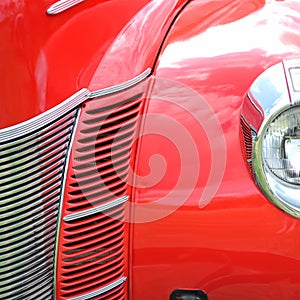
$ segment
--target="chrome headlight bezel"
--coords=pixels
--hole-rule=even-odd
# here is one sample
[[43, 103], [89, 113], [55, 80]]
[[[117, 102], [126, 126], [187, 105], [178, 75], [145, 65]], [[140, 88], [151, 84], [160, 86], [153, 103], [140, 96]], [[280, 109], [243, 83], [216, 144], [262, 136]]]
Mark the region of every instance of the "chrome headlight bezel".
[[[265, 196], [280, 209], [293, 216], [300, 219], [300, 171], [295, 173], [299, 178], [288, 180], [290, 178], [278, 175], [288, 173], [285, 169], [274, 169], [283, 166], [290, 166], [290, 161], [286, 164], [285, 155], [281, 162], [277, 163], [274, 158], [278, 157], [278, 153], [287, 146], [291, 146], [286, 144], [278, 146], [278, 138], [282, 138], [282, 143], [285, 143], [285, 138], [288, 137], [294, 138], [284, 132], [280, 135], [273, 135], [273, 129], [276, 122], [281, 124], [279, 120], [287, 120], [285, 114], [292, 113], [300, 113], [300, 90], [297, 89], [300, 77], [300, 60], [292, 59], [275, 65], [268, 69], [259, 76], [252, 85], [242, 108], [241, 116], [251, 130], [252, 134], [252, 142], [251, 146], [252, 150], [251, 164], [247, 160], [252, 178]], [[292, 142], [292, 147], [300, 147], [300, 135], [297, 130], [295, 138], [296, 142]], [[272, 149], [266, 146], [266, 140], [276, 142], [276, 147]], [[275, 156], [270, 154], [270, 160], [267, 156], [269, 151], [277, 151]], [[292, 153], [294, 156], [294, 148], [287, 148], [292, 150], [287, 157], [290, 158]], [[283, 131], [289, 132], [288, 127], [284, 126]], [[300, 127], [297, 116], [296, 125]], [[283, 122], [285, 125], [291, 122]], [[297, 171], [299, 166], [297, 159], [297, 169]], [[243, 145], [249, 147], [250, 145]]]
[[268, 165], [264, 156], [264, 145], [266, 136], [271, 124], [284, 113], [296, 108], [300, 109], [299, 105], [295, 106], [287, 105], [280, 110], [273, 114], [266, 120], [263, 123], [253, 143], [253, 172], [255, 180], [257, 184], [265, 195], [277, 206], [288, 213], [296, 217], [300, 218], [300, 185], [286, 181], [275, 174]]

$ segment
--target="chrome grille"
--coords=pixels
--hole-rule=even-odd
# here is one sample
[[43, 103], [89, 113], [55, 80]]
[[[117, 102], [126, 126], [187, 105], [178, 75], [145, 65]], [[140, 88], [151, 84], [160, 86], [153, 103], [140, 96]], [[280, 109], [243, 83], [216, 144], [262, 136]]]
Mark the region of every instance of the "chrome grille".
[[[140, 112], [142, 96], [146, 83], [131, 91], [128, 89], [143, 80], [150, 74], [150, 69], [124, 84], [90, 93], [87, 89], [83, 89], [55, 107], [37, 117], [18, 125], [0, 130], [0, 295], [0, 299], [62, 299], [60, 296], [63, 292], [68, 299], [126, 299], [126, 294], [128, 228], [124, 221], [125, 203], [128, 199], [127, 175], [133, 138], [137, 129], [137, 119]], [[103, 105], [103, 99], [87, 101], [91, 114], [87, 113], [78, 137], [73, 140], [79, 104], [85, 107], [87, 99], [104, 96], [109, 103]], [[74, 178], [68, 173], [73, 167], [74, 151], [84, 162], [76, 161], [76, 166], [81, 164]], [[110, 125], [105, 125], [98, 133], [97, 126], [104, 106], [106, 111], [104, 115]], [[99, 171], [105, 182], [104, 186], [93, 186], [98, 182], [94, 175]], [[87, 271], [91, 281], [84, 281], [80, 290], [77, 285], [86, 275]], [[99, 157], [100, 169], [90, 160], [90, 156]], [[66, 189], [79, 191], [73, 194], [65, 192]], [[119, 173], [110, 173], [116, 165]], [[109, 102], [117, 100], [114, 107]], [[107, 151], [113, 151], [114, 155], [110, 156]], [[80, 196], [82, 186], [85, 194]], [[110, 140], [115, 134], [115, 141]], [[119, 180], [120, 185], [114, 185]], [[85, 132], [83, 128], [90, 128]]]
[[0, 299], [53, 299], [53, 268], [55, 239], [63, 172], [68, 146], [72, 132], [76, 112], [73, 110], [35, 131], [29, 132], [24, 131], [16, 138], [9, 139], [9, 131], [5, 130], [5, 136], [0, 143], [0, 226], [1, 230], [0, 243], [0, 255], [1, 259], [0, 274]]

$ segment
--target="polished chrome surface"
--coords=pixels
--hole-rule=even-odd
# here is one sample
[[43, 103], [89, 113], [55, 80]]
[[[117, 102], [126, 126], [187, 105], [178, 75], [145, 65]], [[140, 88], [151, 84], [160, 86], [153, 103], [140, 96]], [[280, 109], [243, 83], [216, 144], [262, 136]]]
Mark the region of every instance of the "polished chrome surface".
[[134, 78], [124, 83], [117, 85], [99, 90], [91, 92], [89, 97], [92, 99], [92, 98], [96, 98], [109, 95], [115, 93], [125, 90], [132, 87], [145, 79], [151, 74], [151, 69], [149, 68], [145, 70], [145, 71]]
[[103, 212], [110, 209], [120, 205], [128, 201], [129, 197], [128, 196], [124, 196], [117, 199], [111, 201], [105, 204], [98, 206], [72, 214], [70, 214], [66, 216], [63, 218], [66, 222], [79, 219], [95, 214], [99, 212]]
[[60, 0], [51, 5], [47, 10], [47, 14], [50, 15], [55, 15], [60, 13], [82, 2], [86, 0]]
[[[90, 92], [86, 89], [82, 89], [57, 106], [36, 117], [24, 122], [14, 126], [6, 128], [0, 130], [0, 142], [10, 141], [11, 145], [15, 145], [16, 143], [20, 147], [26, 147], [21, 145], [26, 141], [26, 145], [30, 144], [34, 137], [32, 137], [29, 141], [26, 135], [39, 130], [44, 126], [56, 120], [58, 116], [61, 116], [68, 112], [89, 98]], [[6, 151], [10, 151], [4, 149], [5, 153], [10, 153], [11, 156], [12, 153]], [[17, 153], [13, 153], [14, 154], [18, 155]], [[38, 136], [38, 133], [35, 134]]]
[[90, 293], [80, 296], [68, 299], [71, 300], [86, 300], [91, 299], [104, 293], [108, 291], [113, 289], [122, 284], [126, 281], [126, 277], [123, 277], [118, 280], [102, 288]]
[[290, 96], [290, 100], [292, 104], [299, 104], [300, 102], [300, 59], [295, 59], [291, 60], [284, 60], [283, 63], [284, 68]]
[[[298, 109], [300, 88], [299, 81], [300, 77], [298, 73], [300, 66], [300, 60], [289, 60], [278, 64], [268, 69], [258, 77], [251, 87], [247, 98], [242, 109], [242, 116], [246, 121], [258, 134], [254, 136], [252, 152], [254, 177], [257, 184], [262, 191], [276, 206], [295, 217], [300, 218], [300, 188], [299, 184], [293, 184], [288, 182], [276, 174], [281, 170], [272, 172], [272, 164], [269, 162], [272, 157], [279, 157], [283, 149], [284, 145], [279, 144], [271, 145], [266, 138], [271, 127], [273, 128], [275, 121], [288, 111]], [[277, 152], [269, 159], [268, 153], [273, 151]], [[279, 162], [276, 162], [273, 166], [278, 167]], [[287, 134], [283, 132], [284, 137]]]
[[[284, 68], [283, 63], [278, 64], [273, 66], [260, 75], [252, 85], [250, 89], [248, 97], [251, 101], [252, 105], [258, 110], [259, 114], [263, 116], [264, 120], [264, 123], [267, 123], [274, 113], [284, 109], [291, 104], [290, 102], [289, 91], [286, 80]], [[252, 116], [244, 116], [248, 119]], [[260, 126], [264, 128], [264, 125]], [[259, 131], [259, 128], [256, 129]]]
[[[67, 151], [65, 159], [65, 164], [61, 182], [62, 182], [59, 200], [60, 205], [59, 208], [58, 215], [58, 219], [56, 231], [56, 241], [55, 245], [54, 262], [54, 273], [53, 280], [54, 290], [56, 290], [57, 274], [57, 261], [58, 247], [59, 243], [57, 242], [59, 238], [60, 228], [61, 223], [60, 221], [62, 217], [62, 208], [63, 204], [66, 185], [66, 182], [68, 169], [70, 158], [72, 147], [75, 137], [76, 130], [78, 125], [81, 110], [80, 107], [77, 111], [77, 115], [75, 120], [74, 121], [73, 131], [71, 136], [70, 139], [70, 146]], [[56, 299], [56, 294], [54, 294], [53, 298]]]
[[60, 196], [62, 175], [74, 122], [76, 111], [68, 108], [70, 104], [68, 102], [38, 117], [19, 125], [0, 131], [0, 226], [1, 230], [0, 243], [0, 256], [2, 261], [0, 268], [0, 299], [51, 299], [53, 295], [53, 279], [54, 247]]

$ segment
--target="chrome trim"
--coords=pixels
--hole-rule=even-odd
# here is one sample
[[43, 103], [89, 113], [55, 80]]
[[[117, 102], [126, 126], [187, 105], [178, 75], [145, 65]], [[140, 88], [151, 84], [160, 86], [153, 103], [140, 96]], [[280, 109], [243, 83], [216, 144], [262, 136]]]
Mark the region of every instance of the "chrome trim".
[[251, 103], [255, 109], [259, 112], [259, 113], [263, 118], [263, 113], [259, 108], [253, 99], [253, 95], [252, 97], [251, 93], [248, 93], [248, 98]]
[[85, 300], [93, 298], [111, 290], [124, 283], [127, 279], [126, 277], [123, 277], [114, 282], [93, 292], [91, 292], [87, 294], [76, 297], [70, 298], [67, 300]]
[[0, 143], [5, 141], [19, 139], [20, 136], [28, 134], [33, 132], [53, 121], [57, 118], [57, 115], [62, 115], [70, 111], [85, 101], [89, 99], [97, 98], [105, 96], [119, 92], [127, 89], [134, 86], [148, 77], [151, 73], [151, 68], [148, 68], [142, 73], [126, 82], [110, 87], [95, 91], [91, 92], [88, 89], [84, 88], [74, 94], [68, 98], [63, 102], [47, 111], [31, 119], [16, 125], [6, 128], [0, 130]]
[[253, 167], [255, 178], [257, 184], [268, 199], [272, 202], [278, 207], [284, 211], [295, 217], [300, 218], [300, 190], [299, 186], [291, 184], [281, 180], [271, 173], [271, 171], [265, 166], [263, 158], [262, 149], [262, 145], [265, 134], [270, 124], [274, 119], [285, 111], [291, 108], [291, 105], [286, 105], [273, 115], [268, 117], [265, 121], [258, 134], [256, 139], [253, 144]]
[[134, 86], [135, 85], [147, 78], [151, 73], [151, 68], [148, 68], [142, 73], [135, 77], [131, 79], [126, 82], [110, 87], [99, 90], [94, 91], [90, 93], [90, 99], [97, 98], [105, 96], [116, 93]]
[[88, 216], [92, 215], [96, 213], [105, 211], [112, 208], [122, 204], [128, 201], [129, 197], [128, 196], [124, 196], [122, 197], [105, 204], [98, 206], [79, 212], [67, 215], [62, 219], [67, 222], [82, 218]]
[[[289, 93], [286, 81], [284, 69], [283, 64], [279, 63], [271, 67], [264, 72], [256, 79], [252, 85], [248, 94], [248, 98], [251, 102], [254, 107], [258, 112], [261, 116], [267, 119], [273, 114], [284, 107], [290, 104]], [[252, 124], [249, 120], [251, 116], [247, 116], [244, 112], [244, 116], [250, 125]], [[261, 106], [260, 110], [255, 103], [255, 102]], [[272, 93], [269, 91], [272, 90]]]
[[83, 102], [89, 99], [90, 91], [86, 89], [82, 89], [73, 95], [63, 102], [49, 110], [29, 120], [19, 124], [6, 128], [0, 130], [0, 143], [11, 140], [19, 139], [19, 137], [33, 132], [44, 126], [57, 119], [57, 116], [67, 113]]
[[[72, 150], [72, 146], [75, 138], [76, 131], [78, 126], [81, 109], [79, 109], [78, 108], [76, 117], [74, 122], [73, 129], [70, 139], [65, 159], [65, 163], [61, 182], [62, 182], [60, 193], [59, 206], [59, 208], [57, 220], [57, 228], [55, 237], [55, 241], [54, 250], [55, 248], [54, 257], [54, 267], [53, 265], [54, 270], [53, 283], [54, 289], [56, 292], [56, 287], [57, 277], [56, 279], [57, 271], [58, 250], [59, 240], [60, 230], [61, 226], [62, 214], [63, 205], [64, 201], [64, 197], [66, 186], [67, 175], [70, 158]], [[53, 298], [56, 299], [56, 294], [55, 292]]]
[[82, 2], [86, 0], [60, 0], [51, 5], [46, 11], [48, 15], [55, 15], [60, 13]]
[[[283, 63], [286, 79], [290, 97], [291, 104], [299, 104], [300, 102], [300, 88], [299, 86], [300, 82], [296, 84], [296, 78], [294, 78], [291, 72], [293, 70], [298, 70], [297, 78], [299, 82], [300, 80], [300, 59], [294, 59], [290, 60], [284, 60]], [[295, 89], [295, 86], [298, 86], [298, 89]]]

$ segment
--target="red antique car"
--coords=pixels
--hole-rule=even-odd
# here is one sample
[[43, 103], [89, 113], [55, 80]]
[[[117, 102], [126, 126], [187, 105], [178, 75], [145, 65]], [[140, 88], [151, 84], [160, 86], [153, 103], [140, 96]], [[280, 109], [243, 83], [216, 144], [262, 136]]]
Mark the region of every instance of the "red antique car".
[[299, 0], [80, 0], [0, 0], [0, 68], [1, 72], [0, 153], [0, 299], [66, 299], [70, 300], [103, 299], [161, 300], [300, 299], [300, 4]]

